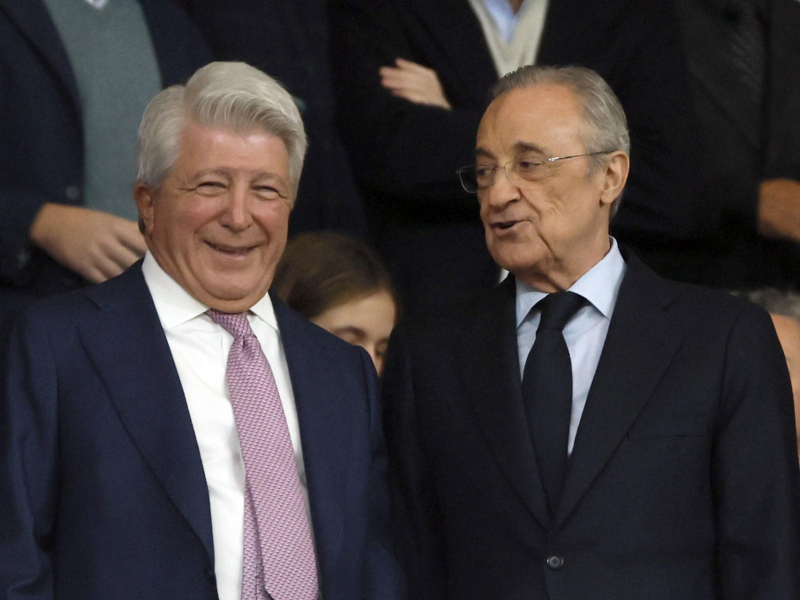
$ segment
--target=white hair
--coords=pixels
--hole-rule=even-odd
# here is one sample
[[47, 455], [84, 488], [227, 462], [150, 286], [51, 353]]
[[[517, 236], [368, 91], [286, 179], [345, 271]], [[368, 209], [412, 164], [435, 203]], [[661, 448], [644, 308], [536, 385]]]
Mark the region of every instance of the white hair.
[[137, 181], [151, 188], [157, 188], [173, 169], [179, 155], [181, 134], [188, 120], [205, 127], [222, 126], [242, 135], [258, 129], [273, 135], [284, 141], [289, 157], [289, 174], [294, 194], [297, 189], [307, 145], [306, 135], [300, 114], [289, 93], [276, 81], [256, 68], [240, 62], [213, 62], [198, 70], [185, 85], [171, 86], [155, 96], [146, 109], [139, 128], [137, 159]]

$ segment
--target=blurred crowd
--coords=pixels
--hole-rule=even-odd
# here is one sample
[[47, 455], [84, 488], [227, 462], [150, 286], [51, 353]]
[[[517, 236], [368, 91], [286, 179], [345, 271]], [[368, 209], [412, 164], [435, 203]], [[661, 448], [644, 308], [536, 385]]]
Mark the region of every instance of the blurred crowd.
[[105, 280], [123, 271], [145, 253], [132, 196], [136, 131], [141, 113], [154, 92], [185, 79], [208, 60], [241, 60], [262, 69], [287, 86], [303, 116], [309, 139], [308, 157], [290, 223], [290, 236], [329, 229], [352, 236], [375, 250], [394, 281], [391, 295], [409, 314], [495, 284], [502, 276], [486, 249], [476, 199], [461, 188], [456, 170], [472, 161], [475, 132], [493, 82], [523, 64], [588, 66], [603, 75], [619, 97], [629, 119], [632, 169], [624, 200], [612, 224], [612, 234], [658, 272], [673, 279], [728, 289], [797, 289], [800, 282], [800, 56], [800, 4], [795, 0], [548, 1], [496, 0], [417, 1], [321, 0], [300, 3], [283, 0], [2, 0], [0, 10], [0, 198], [5, 218], [0, 231], [0, 311], [6, 317], [33, 298]]

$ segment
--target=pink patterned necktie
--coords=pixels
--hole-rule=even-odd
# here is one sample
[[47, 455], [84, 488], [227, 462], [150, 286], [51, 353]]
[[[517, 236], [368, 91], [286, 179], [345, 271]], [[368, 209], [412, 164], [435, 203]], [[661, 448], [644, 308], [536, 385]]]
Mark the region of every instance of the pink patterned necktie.
[[246, 313], [231, 314], [209, 309], [208, 316], [234, 336], [227, 363], [227, 381], [246, 472], [244, 523], [244, 554], [242, 600], [259, 600], [265, 598], [265, 591], [275, 600], [313, 600], [318, 597], [316, 562], [310, 528], [288, 428], [273, 373], [260, 345], [248, 322]]

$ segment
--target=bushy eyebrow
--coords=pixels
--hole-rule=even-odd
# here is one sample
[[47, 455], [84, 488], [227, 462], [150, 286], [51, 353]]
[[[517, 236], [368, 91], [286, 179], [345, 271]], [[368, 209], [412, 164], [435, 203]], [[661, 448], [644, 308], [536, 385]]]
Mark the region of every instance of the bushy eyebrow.
[[480, 157], [491, 159], [495, 159], [494, 154], [482, 147], [477, 147], [474, 154], [476, 159]]

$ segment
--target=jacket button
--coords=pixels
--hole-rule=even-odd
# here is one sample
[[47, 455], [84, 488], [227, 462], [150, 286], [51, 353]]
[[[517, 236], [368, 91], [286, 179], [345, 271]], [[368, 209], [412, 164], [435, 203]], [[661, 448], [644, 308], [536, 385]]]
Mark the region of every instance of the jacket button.
[[551, 555], [546, 559], [546, 563], [549, 568], [553, 570], [557, 570], [563, 567], [564, 560], [561, 556], [555, 555]]
[[206, 578], [211, 581], [215, 581], [216, 578], [214, 569], [210, 567], [207, 567], [205, 571]]

